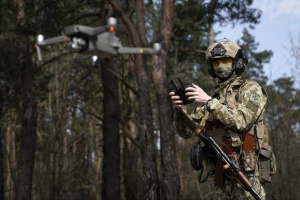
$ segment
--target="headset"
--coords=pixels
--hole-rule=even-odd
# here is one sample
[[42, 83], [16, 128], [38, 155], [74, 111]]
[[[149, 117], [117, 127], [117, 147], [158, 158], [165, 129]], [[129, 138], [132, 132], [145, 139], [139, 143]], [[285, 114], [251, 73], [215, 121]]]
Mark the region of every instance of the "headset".
[[237, 75], [241, 75], [245, 70], [248, 64], [248, 59], [243, 53], [242, 49], [239, 49], [236, 55], [236, 56], [233, 61], [233, 70]]

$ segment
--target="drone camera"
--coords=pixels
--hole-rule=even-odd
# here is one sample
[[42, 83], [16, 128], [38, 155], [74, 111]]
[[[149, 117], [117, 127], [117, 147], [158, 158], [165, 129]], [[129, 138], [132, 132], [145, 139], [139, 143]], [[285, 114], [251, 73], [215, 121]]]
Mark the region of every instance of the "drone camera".
[[75, 50], [82, 51], [86, 50], [88, 47], [87, 42], [84, 38], [78, 37], [73, 37], [69, 40], [68, 47]]
[[184, 101], [183, 102], [183, 105], [186, 105], [191, 103], [194, 101], [188, 100], [188, 96], [187, 98], [185, 90], [188, 87], [193, 87], [192, 83], [188, 83], [184, 85], [179, 78], [177, 78], [180, 84], [180, 86], [176, 86], [176, 85], [172, 79], [171, 82], [173, 85], [175, 89], [174, 90], [176, 96], [180, 96], [180, 100]]

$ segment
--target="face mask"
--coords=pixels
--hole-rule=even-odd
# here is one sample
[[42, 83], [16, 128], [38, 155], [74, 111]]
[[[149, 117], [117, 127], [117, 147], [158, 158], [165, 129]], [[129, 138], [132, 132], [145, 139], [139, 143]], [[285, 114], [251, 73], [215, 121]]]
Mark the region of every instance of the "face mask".
[[211, 65], [212, 65], [215, 72], [219, 78], [229, 78], [232, 74], [233, 71], [232, 66], [232, 59], [216, 59], [211, 61]]

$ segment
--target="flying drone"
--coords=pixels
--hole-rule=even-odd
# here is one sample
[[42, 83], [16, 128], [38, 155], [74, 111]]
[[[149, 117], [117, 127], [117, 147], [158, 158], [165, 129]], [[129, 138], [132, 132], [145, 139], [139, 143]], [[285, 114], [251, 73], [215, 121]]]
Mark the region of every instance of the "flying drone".
[[100, 52], [105, 53], [110, 55], [127, 54], [158, 54], [161, 49], [161, 45], [158, 43], [154, 43], [152, 48], [141, 48], [127, 47], [123, 47], [118, 37], [115, 36], [115, 30], [117, 19], [112, 17], [108, 19], [107, 25], [98, 27], [95, 28], [81, 25], [72, 25], [64, 27], [62, 31], [62, 35], [50, 38], [44, 39], [44, 35], [37, 35], [37, 42], [35, 46], [36, 47], [39, 61], [42, 61], [42, 55], [40, 46], [43, 46], [57, 43], [68, 42], [67, 46], [72, 50], [78, 52]]

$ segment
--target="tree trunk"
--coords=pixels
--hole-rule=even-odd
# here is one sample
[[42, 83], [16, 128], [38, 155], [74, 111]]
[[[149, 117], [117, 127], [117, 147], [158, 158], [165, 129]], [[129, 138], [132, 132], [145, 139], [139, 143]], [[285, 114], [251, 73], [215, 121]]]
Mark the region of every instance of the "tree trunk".
[[[142, 162], [143, 174], [143, 183], [144, 191], [143, 199], [149, 200], [160, 199], [159, 191], [158, 176], [156, 161], [156, 151], [154, 143], [153, 123], [151, 102], [150, 91], [150, 81], [145, 58], [140, 55], [134, 56], [135, 62], [135, 71], [137, 75], [138, 93], [139, 113], [139, 126], [141, 149]], [[117, 1], [113, 0], [108, 0], [116, 12], [120, 15], [128, 30], [134, 47], [140, 47], [143, 45], [141, 39], [141, 31], [145, 28], [138, 27], [139, 33], [135, 28], [134, 24], [132, 23], [129, 15], [130, 13], [123, 10], [123, 8], [119, 5]], [[135, 9], [137, 13], [143, 11], [143, 1], [136, 1]], [[138, 20], [143, 20], [144, 13], [140, 13], [137, 15], [143, 17], [137, 17], [137, 26], [144, 26], [145, 24]]]
[[209, 23], [208, 26], [208, 45], [207, 43], [208, 46], [214, 42], [215, 37], [213, 23]]
[[102, 199], [120, 199], [121, 195], [120, 194], [120, 145], [119, 124], [120, 112], [119, 108], [118, 79], [113, 74], [110, 70], [114, 72], [117, 70], [114, 64], [112, 59], [106, 59], [101, 62], [102, 76], [102, 81], [104, 89], [103, 110], [103, 171], [102, 194]]
[[37, 103], [35, 99], [35, 94], [34, 79], [35, 79], [33, 70], [29, 63], [27, 63], [30, 57], [28, 53], [28, 43], [27, 38], [20, 36], [21, 37], [16, 39], [16, 47], [19, 51], [18, 52], [18, 59], [20, 63], [22, 77], [21, 81], [22, 81], [23, 90], [22, 99], [21, 122], [21, 132], [20, 147], [18, 163], [18, 174], [16, 190], [16, 199], [21, 200], [27, 199], [31, 199], [31, 195], [33, 175], [34, 164], [36, 144], [36, 138], [37, 116]]
[[3, 141], [5, 145], [5, 149], [3, 149], [5, 152], [4, 156], [5, 162], [5, 167], [4, 165], [5, 173], [5, 184], [4, 186], [5, 190], [4, 199], [13, 199], [14, 197], [14, 192], [13, 188], [15, 187], [16, 181], [16, 172], [15, 170], [17, 165], [16, 154], [16, 136], [15, 127], [19, 125], [15, 122], [17, 117], [15, 112], [12, 112], [12, 110], [8, 110], [6, 114], [4, 116], [3, 121], [5, 118], [5, 124], [7, 124], [1, 128], [5, 127], [4, 136]]
[[215, 12], [216, 0], [211, 0], [209, 4], [208, 15], [208, 32], [207, 30], [208, 35], [207, 46], [208, 46], [213, 43], [215, 39], [214, 26], [214, 18]]
[[[136, 68], [137, 80], [139, 88], [139, 101], [140, 111], [139, 115], [141, 118], [140, 131], [141, 135], [142, 151], [142, 158], [144, 178], [144, 185], [145, 199], [160, 199], [160, 191], [158, 181], [158, 176], [156, 158], [156, 150], [154, 142], [154, 138], [153, 119], [151, 102], [150, 89], [150, 80], [147, 68], [147, 62], [145, 56], [136, 56]], [[132, 41], [138, 41], [134, 38], [140, 38], [140, 42], [133, 46], [146, 46], [146, 36], [144, 14], [144, 5], [143, 1], [135, 1], [136, 21], [138, 34], [134, 37], [132, 37]]]
[[[143, 183], [141, 177], [141, 168], [139, 163], [140, 161], [140, 150], [136, 143], [134, 143], [139, 137], [139, 133], [138, 126], [133, 119], [137, 119], [137, 97], [131, 89], [125, 88], [124, 94], [122, 95], [124, 100], [125, 116], [123, 128], [124, 138], [124, 150], [123, 159], [125, 194], [125, 199], [135, 200], [142, 199]], [[134, 63], [130, 62], [130, 66], [128, 78], [126, 81], [128, 84], [136, 86], [136, 75], [134, 71]], [[127, 139], [129, 135], [130, 139]]]
[[[22, 90], [22, 100], [20, 112], [21, 125], [20, 144], [20, 148], [18, 160], [18, 170], [17, 181], [15, 199], [24, 200], [31, 199], [31, 194], [33, 177], [36, 143], [37, 112], [37, 107], [35, 85], [34, 86], [35, 78], [35, 71], [31, 62], [31, 57], [29, 51], [29, 44], [27, 36], [17, 34], [16, 39], [14, 44], [16, 51], [16, 59], [19, 62], [20, 78]], [[16, 0], [14, 5], [16, 20], [15, 24], [17, 30], [21, 30], [25, 23], [25, 0]]]
[[[142, 152], [143, 177], [144, 189], [144, 199], [150, 200], [160, 199], [159, 192], [158, 175], [157, 171], [156, 156], [156, 152], [154, 142], [152, 111], [150, 100], [149, 78], [147, 74], [145, 69], [143, 69], [143, 63], [141, 62], [141, 58], [138, 58], [139, 61], [136, 66], [137, 68], [138, 79], [139, 89], [139, 107], [140, 127], [139, 131], [141, 135], [140, 142], [141, 140]], [[141, 57], [140, 55], [136, 57]]]
[[[2, 119], [3, 117], [2, 111], [1, 110], [0, 119], [0, 200], [4, 200], [4, 184], [5, 186], [4, 177], [4, 163], [3, 144], [4, 135]], [[1, 109], [3, 105], [1, 100], [0, 107], [1, 105]]]
[[162, 190], [162, 199], [179, 199], [179, 194], [180, 190], [178, 170], [177, 162], [176, 158], [175, 131], [173, 127], [173, 114], [170, 102], [170, 99], [168, 95], [170, 87], [167, 86], [170, 85], [167, 76], [167, 64], [168, 52], [170, 41], [172, 34], [173, 21], [174, 13], [174, 1], [170, 0], [165, 0], [162, 5], [161, 30], [160, 36], [162, 44], [162, 50], [160, 55], [155, 55], [153, 58], [153, 79], [154, 79], [157, 102], [159, 113], [160, 134], [161, 166], [161, 170], [162, 178], [161, 182]]

